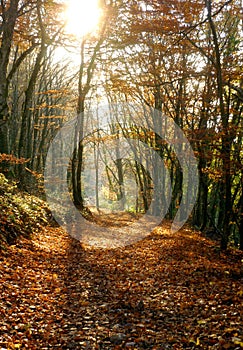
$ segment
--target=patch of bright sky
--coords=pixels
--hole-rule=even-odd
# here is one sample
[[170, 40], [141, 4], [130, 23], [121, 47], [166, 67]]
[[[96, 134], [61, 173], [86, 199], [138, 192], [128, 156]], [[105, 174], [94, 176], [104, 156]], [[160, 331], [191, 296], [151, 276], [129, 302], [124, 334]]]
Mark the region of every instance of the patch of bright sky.
[[65, 12], [65, 16], [67, 20], [66, 28], [66, 32], [82, 38], [83, 37], [94, 30], [97, 27], [101, 13], [101, 11], [98, 5], [98, 0], [70, 0], [65, 3], [67, 3], [67, 7]]
[[101, 11], [98, 5], [98, 0], [63, 0], [65, 10], [62, 16], [65, 23], [65, 32], [74, 38], [77, 42], [77, 48], [66, 48], [60, 47], [56, 48], [55, 53], [55, 61], [68, 60], [76, 66], [78, 66], [80, 62], [80, 42], [89, 34], [96, 30], [98, 26], [100, 17], [101, 15]]

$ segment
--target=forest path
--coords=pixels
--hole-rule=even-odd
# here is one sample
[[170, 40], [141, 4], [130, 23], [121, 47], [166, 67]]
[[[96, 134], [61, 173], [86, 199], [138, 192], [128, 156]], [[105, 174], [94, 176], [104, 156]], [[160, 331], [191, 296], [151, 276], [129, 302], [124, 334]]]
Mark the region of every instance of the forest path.
[[96, 249], [83, 246], [59, 228], [47, 227], [30, 240], [23, 239], [5, 251], [1, 252], [0, 261], [0, 349], [147, 349], [243, 349], [243, 299], [242, 276], [240, 272], [243, 257], [240, 252], [231, 251], [226, 255], [218, 252], [214, 243], [204, 238], [200, 233], [185, 227], [175, 234], [170, 233], [170, 223], [165, 223], [143, 240], [124, 248], [110, 249]]

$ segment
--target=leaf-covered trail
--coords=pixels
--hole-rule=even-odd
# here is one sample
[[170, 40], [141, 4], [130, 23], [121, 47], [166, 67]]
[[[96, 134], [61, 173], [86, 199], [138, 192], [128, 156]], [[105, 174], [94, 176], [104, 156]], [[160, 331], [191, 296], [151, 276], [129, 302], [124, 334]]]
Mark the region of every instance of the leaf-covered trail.
[[172, 349], [243, 349], [243, 328], [242, 324], [243, 296], [241, 265], [243, 256], [238, 252], [231, 252], [227, 255], [219, 254], [213, 243], [204, 238], [198, 233], [186, 228], [175, 234], [170, 233], [168, 223], [153, 232], [149, 237], [131, 246], [112, 250], [86, 248], [70, 237], [59, 228], [47, 228], [34, 237], [32, 241], [23, 240], [1, 253], [0, 266], [1, 291], [0, 296], [0, 349]]

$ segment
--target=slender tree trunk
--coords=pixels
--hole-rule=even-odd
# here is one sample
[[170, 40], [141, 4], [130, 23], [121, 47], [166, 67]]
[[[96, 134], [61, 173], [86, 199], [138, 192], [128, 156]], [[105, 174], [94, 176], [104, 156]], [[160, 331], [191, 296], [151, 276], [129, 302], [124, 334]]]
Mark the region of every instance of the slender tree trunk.
[[241, 178], [242, 186], [241, 192], [240, 205], [239, 211], [240, 219], [239, 229], [240, 241], [240, 250], [242, 250], [243, 252], [243, 177]]
[[88, 94], [91, 88], [91, 83], [94, 73], [96, 66], [96, 59], [102, 43], [104, 39], [103, 37], [104, 31], [106, 27], [106, 22], [101, 30], [101, 34], [99, 39], [96, 43], [93, 50], [88, 63], [85, 60], [85, 39], [82, 40], [80, 48], [80, 56], [81, 60], [79, 70], [78, 93], [77, 116], [77, 129], [74, 142], [74, 149], [72, 163], [72, 181], [73, 197], [74, 203], [80, 210], [84, 210], [84, 203], [82, 193], [82, 177], [83, 155], [84, 149], [83, 145], [84, 129], [84, 121], [85, 101]]
[[221, 249], [226, 251], [228, 243], [230, 231], [230, 224], [232, 207], [231, 202], [231, 177], [230, 173], [231, 163], [230, 156], [231, 148], [231, 144], [229, 135], [228, 124], [229, 117], [225, 107], [224, 100], [224, 93], [223, 82], [222, 69], [220, 49], [215, 24], [212, 18], [212, 0], [206, 0], [206, 4], [207, 8], [209, 25], [212, 33], [212, 38], [214, 46], [215, 59], [214, 63], [216, 72], [217, 80], [217, 84], [219, 104], [221, 117], [222, 127], [222, 140], [221, 153], [223, 168], [223, 191], [222, 196], [223, 214], [224, 212], [222, 230]]
[[95, 199], [96, 207], [98, 211], [99, 212], [100, 212], [99, 195], [99, 151], [100, 153], [99, 146], [99, 142], [98, 145], [94, 144], [94, 154], [95, 172]]
[[8, 124], [7, 124], [9, 116], [8, 101], [8, 78], [7, 73], [9, 62], [11, 49], [13, 38], [14, 30], [18, 14], [18, 8], [19, 0], [11, 0], [8, 7], [6, 9], [6, 2], [1, 2], [1, 8], [2, 16], [1, 29], [2, 35], [0, 39], [1, 43], [0, 50], [0, 153], [9, 153], [8, 140]]

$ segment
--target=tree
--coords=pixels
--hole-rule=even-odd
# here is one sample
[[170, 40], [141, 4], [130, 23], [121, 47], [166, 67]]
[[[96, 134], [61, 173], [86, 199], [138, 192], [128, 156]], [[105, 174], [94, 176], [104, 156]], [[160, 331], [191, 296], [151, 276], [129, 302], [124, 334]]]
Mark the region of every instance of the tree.
[[9, 115], [8, 100], [8, 69], [10, 58], [11, 49], [14, 35], [14, 30], [19, 13], [19, 0], [11, 0], [8, 5], [7, 1], [2, 1], [0, 6], [1, 12], [0, 35], [1, 33], [0, 59], [0, 152], [4, 153], [8, 153], [9, 149], [8, 148], [7, 136], [8, 134], [7, 123]]
[[110, 15], [109, 8], [107, 8], [102, 19], [104, 23], [94, 36], [90, 38], [82, 38], [80, 46], [80, 60], [81, 58], [78, 77], [78, 92], [77, 115], [77, 123], [74, 141], [74, 148], [72, 160], [72, 186], [73, 200], [75, 205], [82, 210], [84, 209], [82, 190], [82, 179], [81, 174], [82, 170], [84, 146], [83, 144], [84, 128], [84, 121], [85, 103], [88, 95], [92, 87], [92, 81], [96, 68], [98, 55], [100, 54], [101, 46], [105, 39], [105, 35], [108, 23], [108, 19]]

